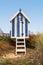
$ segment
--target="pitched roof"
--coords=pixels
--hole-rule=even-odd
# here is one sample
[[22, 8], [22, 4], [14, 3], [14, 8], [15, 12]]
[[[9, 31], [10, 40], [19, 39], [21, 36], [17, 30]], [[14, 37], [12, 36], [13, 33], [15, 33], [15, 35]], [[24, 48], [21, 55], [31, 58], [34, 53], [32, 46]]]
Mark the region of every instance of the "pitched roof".
[[23, 13], [24, 12], [20, 10], [10, 19], [10, 23], [12, 20], [13, 19], [20, 13], [27, 19], [30, 24], [30, 19]]

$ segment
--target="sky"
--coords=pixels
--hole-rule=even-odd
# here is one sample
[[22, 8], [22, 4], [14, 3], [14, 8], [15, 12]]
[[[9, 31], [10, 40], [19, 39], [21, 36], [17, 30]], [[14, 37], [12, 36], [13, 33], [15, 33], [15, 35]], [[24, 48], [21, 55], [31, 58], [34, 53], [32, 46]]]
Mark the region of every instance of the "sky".
[[0, 0], [0, 27], [3, 31], [5, 33], [9, 33], [9, 32], [11, 29], [10, 18], [21, 8], [24, 13], [25, 13], [28, 18], [29, 16], [30, 22], [31, 20], [30, 27], [30, 31], [34, 33], [39, 33], [37, 32], [42, 33], [43, 33], [43, 0]]

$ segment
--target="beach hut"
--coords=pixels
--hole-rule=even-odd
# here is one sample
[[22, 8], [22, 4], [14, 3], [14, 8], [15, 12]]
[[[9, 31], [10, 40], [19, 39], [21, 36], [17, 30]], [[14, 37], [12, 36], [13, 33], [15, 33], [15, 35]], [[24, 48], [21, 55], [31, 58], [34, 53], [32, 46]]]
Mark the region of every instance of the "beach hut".
[[26, 55], [26, 46], [25, 39], [28, 39], [29, 37], [29, 29], [30, 19], [25, 15], [21, 9], [10, 19], [11, 27], [11, 37], [12, 39], [16, 39], [16, 55], [18, 51], [19, 52], [25, 52]]

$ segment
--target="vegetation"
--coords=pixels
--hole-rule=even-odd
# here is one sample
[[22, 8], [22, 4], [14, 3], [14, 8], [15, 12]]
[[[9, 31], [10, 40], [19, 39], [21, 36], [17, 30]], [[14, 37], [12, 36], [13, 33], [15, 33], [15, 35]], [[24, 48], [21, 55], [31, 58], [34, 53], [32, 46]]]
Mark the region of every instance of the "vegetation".
[[0, 56], [2, 56], [8, 53], [14, 52], [15, 50], [15, 46], [13, 44], [15, 43], [11, 40], [10, 39], [9, 37], [1, 36], [0, 37]]
[[35, 55], [35, 56], [38, 61], [37, 62], [39, 61], [40, 64], [38, 65], [43, 65], [43, 34], [41, 33], [42, 34], [38, 34], [36, 35], [30, 36], [29, 41], [30, 42], [32, 47], [37, 51]]
[[36, 49], [40, 50], [43, 49], [43, 34], [36, 34], [38, 35], [34, 35], [30, 36], [29, 40], [30, 44], [30, 46], [32, 46]]
[[3, 40], [4, 41], [8, 41], [8, 38], [4, 36], [0, 36], [0, 41]]
[[5, 54], [6, 53], [12, 53], [16, 54], [14, 53], [15, 51], [14, 52], [15, 46], [11, 44], [15, 42], [10, 39], [11, 38], [5, 37], [0, 37], [0, 61], [0, 65], [43, 65], [43, 34], [36, 34], [38, 35], [33, 35], [29, 37], [30, 38], [26, 41], [27, 47], [27, 52], [26, 56], [22, 55], [21, 57], [13, 58], [2, 58], [1, 55]]

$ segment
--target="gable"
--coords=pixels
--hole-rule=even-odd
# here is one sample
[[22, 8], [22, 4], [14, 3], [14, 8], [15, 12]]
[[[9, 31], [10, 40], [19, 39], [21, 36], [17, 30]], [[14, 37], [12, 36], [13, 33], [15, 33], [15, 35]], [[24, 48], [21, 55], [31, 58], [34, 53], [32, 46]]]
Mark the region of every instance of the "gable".
[[30, 24], [30, 20], [22, 11], [18, 11], [10, 20], [10, 22], [13, 22], [11, 21], [19, 15], [21, 15], [26, 19], [27, 19]]

